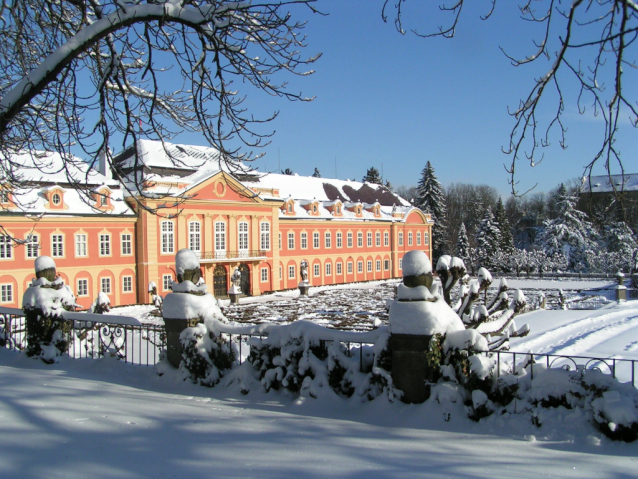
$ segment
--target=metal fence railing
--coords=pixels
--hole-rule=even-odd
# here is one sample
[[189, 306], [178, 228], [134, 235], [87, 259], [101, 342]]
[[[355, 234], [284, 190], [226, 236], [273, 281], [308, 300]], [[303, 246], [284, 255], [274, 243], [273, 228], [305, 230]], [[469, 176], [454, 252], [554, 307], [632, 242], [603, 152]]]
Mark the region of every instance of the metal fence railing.
[[[517, 374], [521, 369], [533, 364], [540, 364], [549, 370], [554, 368], [586, 372], [592, 370], [596, 370], [609, 375], [624, 383], [629, 382], [636, 388], [636, 375], [638, 364], [638, 360], [617, 358], [606, 358], [583, 356], [574, 356], [555, 354], [547, 354], [525, 353], [509, 351], [496, 351], [490, 353], [497, 361], [496, 371], [498, 376], [503, 372]], [[534, 367], [528, 368], [532, 381], [534, 378]]]
[[[75, 312], [64, 312], [62, 318], [73, 323], [70, 333], [68, 355], [73, 358], [98, 358], [106, 356], [111, 356], [129, 363], [140, 365], [154, 365], [160, 360], [162, 351], [166, 349], [166, 333], [163, 325], [150, 325], [140, 323], [137, 319], [123, 316], [103, 315]], [[11, 349], [23, 351], [27, 348], [26, 317], [22, 309], [0, 307], [0, 346]]]

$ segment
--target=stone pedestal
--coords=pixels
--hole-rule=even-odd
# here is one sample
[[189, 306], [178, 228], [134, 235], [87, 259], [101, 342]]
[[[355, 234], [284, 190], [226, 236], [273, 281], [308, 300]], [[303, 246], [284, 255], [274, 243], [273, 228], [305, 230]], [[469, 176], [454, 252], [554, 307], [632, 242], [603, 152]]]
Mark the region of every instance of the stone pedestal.
[[239, 303], [239, 299], [241, 295], [240, 293], [235, 293], [229, 292], [228, 295], [230, 299], [230, 303], [233, 304], [237, 304]]
[[615, 291], [615, 297], [616, 301], [626, 301], [627, 299], [627, 288], [623, 285], [617, 285]]
[[308, 284], [299, 284], [298, 287], [300, 292], [300, 296], [308, 296], [309, 288], [310, 290], [310, 285]]
[[394, 386], [403, 391], [402, 401], [409, 403], [421, 403], [427, 400], [431, 394], [429, 388], [424, 382], [429, 381], [434, 382], [436, 371], [429, 370], [427, 357], [432, 336], [401, 334], [390, 334], [390, 346], [392, 353], [392, 377]]
[[180, 335], [186, 328], [195, 326], [197, 324], [201, 321], [199, 318], [189, 319], [184, 319], [164, 318], [165, 328], [167, 336], [167, 358], [170, 364], [176, 368], [178, 368], [182, 359], [183, 348], [180, 341]]

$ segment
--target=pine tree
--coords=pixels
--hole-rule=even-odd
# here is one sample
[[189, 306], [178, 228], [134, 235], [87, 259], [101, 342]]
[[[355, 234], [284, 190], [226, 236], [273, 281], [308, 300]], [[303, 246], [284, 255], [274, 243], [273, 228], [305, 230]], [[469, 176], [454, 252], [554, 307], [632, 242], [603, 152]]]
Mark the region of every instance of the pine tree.
[[388, 190], [393, 191], [393, 187], [389, 180], [386, 180], [385, 182], [385, 186]]
[[432, 234], [433, 238], [432, 247], [433, 264], [436, 264], [436, 260], [447, 251], [446, 239], [447, 237], [447, 211], [445, 197], [443, 189], [435, 174], [434, 170], [430, 162], [428, 161], [422, 172], [422, 176], [417, 187], [417, 196], [415, 205], [425, 213], [430, 214], [434, 223]]
[[618, 252], [629, 257], [630, 257], [637, 248], [638, 250], [638, 245], [632, 231], [625, 222], [621, 221], [605, 226], [603, 232], [608, 252]]
[[587, 252], [596, 248], [597, 236], [585, 213], [580, 211], [575, 208], [577, 200], [574, 196], [569, 194], [562, 183], [555, 196], [556, 200], [555, 208], [557, 216], [554, 220], [546, 220], [542, 231], [536, 239], [536, 243], [549, 257], [559, 253], [565, 255], [569, 269], [579, 271], [587, 268]]
[[312, 177], [321, 178], [321, 175], [318, 169], [318, 168], [315, 167], [313, 172]]
[[461, 223], [461, 226], [459, 230], [456, 247], [455, 254], [466, 263], [467, 263], [469, 259], [469, 255], [470, 247], [469, 241], [464, 223]]
[[496, 263], [496, 258], [497, 254], [500, 250], [501, 238], [500, 232], [490, 207], [488, 207], [483, 218], [478, 227], [476, 239], [477, 243], [478, 257], [479, 265], [488, 269], [498, 267]]
[[362, 182], [366, 182], [378, 184], [383, 184], [382, 179], [379, 172], [375, 167], [370, 167], [367, 171], [365, 176], [363, 177]]
[[509, 253], [513, 251], [514, 247], [513, 239], [511, 229], [501, 197], [499, 197], [496, 205], [494, 214], [500, 233], [501, 238], [500, 249], [505, 253]]

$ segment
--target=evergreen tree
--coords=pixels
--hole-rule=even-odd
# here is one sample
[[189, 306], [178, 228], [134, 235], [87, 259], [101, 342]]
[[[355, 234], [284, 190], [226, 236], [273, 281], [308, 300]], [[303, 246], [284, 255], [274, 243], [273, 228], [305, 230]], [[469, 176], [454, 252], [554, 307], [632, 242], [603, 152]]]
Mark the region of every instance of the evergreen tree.
[[389, 180], [386, 180], [385, 182], [385, 186], [388, 190], [393, 191], [393, 189], [392, 185]]
[[603, 232], [608, 252], [618, 252], [629, 257], [630, 257], [637, 248], [638, 250], [638, 245], [632, 231], [625, 222], [621, 221], [604, 226]]
[[476, 239], [477, 243], [478, 257], [478, 264], [489, 269], [501, 266], [496, 264], [496, 258], [497, 254], [500, 250], [501, 238], [500, 231], [490, 207], [488, 207], [483, 218], [478, 227]]
[[470, 246], [464, 222], [461, 225], [458, 235], [455, 253], [456, 256], [463, 260], [467, 268], [467, 263], [469, 259]]
[[362, 181], [365, 182], [373, 183], [378, 184], [383, 184], [382, 179], [379, 172], [375, 167], [370, 167], [367, 171], [365, 176], [363, 177]]
[[318, 168], [315, 167], [313, 172], [312, 177], [321, 178], [321, 175], [318, 169]]
[[505, 253], [509, 253], [513, 251], [514, 247], [513, 239], [510, 225], [501, 197], [499, 197], [496, 205], [494, 214], [500, 233], [501, 238], [500, 249]]
[[597, 236], [585, 213], [580, 211], [575, 208], [577, 200], [574, 196], [569, 194], [562, 183], [555, 196], [556, 200], [555, 210], [558, 214], [554, 220], [545, 220], [543, 229], [536, 239], [536, 243], [549, 257], [558, 254], [564, 254], [569, 269], [579, 271], [588, 267], [587, 252], [596, 248]]
[[283, 170], [282, 169], [281, 174], [288, 175], [292, 175], [295, 173], [289, 168], [287, 168]]
[[432, 244], [432, 248], [433, 264], [436, 264], [436, 260], [448, 250], [446, 243], [447, 233], [447, 211], [445, 197], [443, 189], [435, 174], [431, 163], [428, 161], [422, 172], [422, 176], [417, 187], [417, 196], [415, 205], [425, 213], [429, 213], [434, 221], [432, 232], [433, 239]]

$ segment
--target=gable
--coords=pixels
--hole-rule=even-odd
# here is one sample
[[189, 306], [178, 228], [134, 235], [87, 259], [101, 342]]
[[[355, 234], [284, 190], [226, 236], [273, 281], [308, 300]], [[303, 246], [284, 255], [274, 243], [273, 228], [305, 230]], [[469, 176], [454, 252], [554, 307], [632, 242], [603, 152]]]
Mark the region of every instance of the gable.
[[255, 203], [260, 201], [254, 192], [233, 178], [229, 175], [222, 172], [218, 172], [209, 178], [201, 182], [190, 189], [185, 193], [195, 196], [195, 200], [206, 201], [219, 201], [240, 202]]
[[422, 225], [427, 223], [426, 219], [424, 215], [420, 210], [416, 209], [414, 209], [408, 216], [405, 221], [408, 224], [418, 224]]

